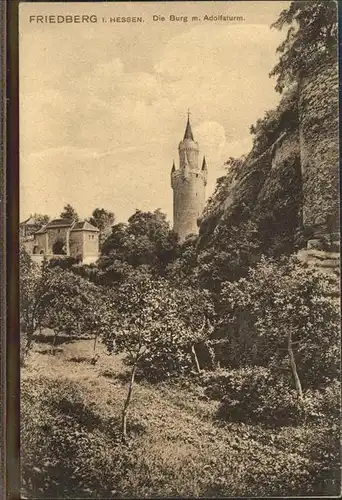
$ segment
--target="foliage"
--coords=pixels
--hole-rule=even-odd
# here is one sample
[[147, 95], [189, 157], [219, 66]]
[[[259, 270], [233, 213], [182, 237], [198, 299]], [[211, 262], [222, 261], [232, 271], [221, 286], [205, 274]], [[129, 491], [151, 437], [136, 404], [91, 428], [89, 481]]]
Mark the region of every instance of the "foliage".
[[151, 280], [148, 275], [136, 274], [136, 276], [120, 286], [114, 297], [116, 314], [113, 332], [103, 340], [108, 344], [114, 337], [117, 352], [123, 351], [129, 355], [130, 359], [134, 360], [137, 355], [142, 358], [147, 356], [151, 357], [163, 351], [168, 352], [170, 347], [174, 346], [179, 349], [188, 350], [191, 345], [202, 340], [206, 333], [207, 328], [202, 329], [204, 323], [206, 327], [206, 319], [213, 316], [213, 309], [209, 294], [205, 291], [192, 289], [188, 287], [176, 288], [170, 285], [165, 279]]
[[197, 246], [198, 242], [198, 238], [191, 235], [179, 246], [175, 260], [168, 265], [166, 271], [166, 277], [174, 284], [180, 286], [195, 286], [198, 284], [196, 271], [198, 263], [198, 250]]
[[181, 245], [176, 259], [167, 267], [167, 276], [171, 281], [179, 286], [183, 284], [208, 290], [218, 298], [222, 283], [228, 280], [235, 280], [245, 275], [248, 269], [258, 258], [260, 245], [256, 225], [250, 222], [242, 223], [241, 226], [228, 225], [223, 218], [216, 227], [211, 238], [210, 244], [205, 244], [197, 239], [189, 238]]
[[[338, 442], [332, 440], [331, 422], [302, 426], [268, 427], [258, 424], [251, 425], [238, 422], [216, 423], [209, 417], [213, 407], [212, 402], [197, 401], [189, 391], [170, 388], [164, 392], [157, 386], [139, 385], [139, 402], [132, 409], [131, 441], [124, 446], [119, 440], [118, 411], [123, 394], [121, 383], [114, 384], [101, 377], [66, 380], [67, 366], [54, 364], [53, 380], [33, 373], [22, 381], [21, 455], [23, 496], [49, 499], [63, 496], [70, 498], [105, 498], [200, 497], [225, 497], [229, 495], [248, 497], [314, 495], [323, 490], [318, 481], [324, 474], [326, 490], [324, 494], [337, 495], [339, 490], [338, 481], [333, 484], [326, 471], [319, 468], [338, 455]], [[88, 374], [92, 369], [87, 365]]]
[[47, 266], [49, 268], [59, 267], [63, 269], [71, 269], [73, 265], [77, 264], [79, 261], [79, 259], [69, 256], [65, 256], [67, 257], [60, 258], [56, 257], [49, 259]]
[[248, 221], [238, 226], [226, 224], [224, 219], [216, 226], [210, 245], [199, 252], [198, 259], [197, 275], [200, 286], [208, 289], [216, 294], [220, 293], [222, 283], [228, 280], [235, 280], [245, 275], [248, 269], [258, 257], [260, 244], [256, 227], [254, 224]]
[[[148, 374], [154, 376], [157, 369], [159, 377], [170, 376], [175, 370], [181, 371], [188, 367], [192, 355], [196, 370], [200, 370], [194, 344], [204, 340], [208, 332], [207, 318], [213, 314], [213, 310], [209, 294], [203, 291], [187, 288], [177, 289], [173, 287], [164, 279], [153, 280], [148, 274], [136, 272], [134, 276], [120, 286], [115, 294], [111, 297], [113, 301], [110, 309], [115, 312], [111, 318], [112, 322], [109, 328], [103, 331], [102, 338], [109, 352], [122, 352], [126, 354], [127, 360], [132, 367], [127, 397], [122, 414], [122, 436], [126, 440], [127, 415], [132, 393], [133, 386], [137, 369], [144, 363], [144, 369], [148, 368]], [[160, 363], [162, 358], [169, 360], [165, 365]]]
[[[133, 268], [144, 266], [149, 267], [152, 272], [158, 275], [163, 275], [168, 264], [174, 259], [177, 248], [177, 235], [170, 229], [165, 215], [159, 209], [152, 212], [144, 212], [137, 210], [128, 220], [127, 224], [120, 223], [113, 226], [112, 233], [103, 244], [99, 263], [99, 267], [103, 272], [108, 273], [108, 277], [112, 276], [115, 281], [117, 271], [123, 263], [123, 267], [131, 266]], [[119, 269], [118, 278], [120, 280], [121, 271]]]
[[[247, 363], [259, 364], [267, 366], [271, 363], [281, 369], [288, 369], [287, 341], [289, 333], [291, 333], [300, 378], [307, 388], [334, 378], [338, 375], [339, 357], [339, 331], [340, 319], [338, 302], [330, 294], [337, 286], [337, 278], [313, 269], [307, 268], [293, 258], [276, 262], [263, 259], [254, 269], [250, 269], [247, 276], [234, 283], [225, 283], [222, 290], [220, 308], [221, 314], [219, 325], [229, 341], [230, 335], [236, 339], [236, 347], [240, 350]], [[244, 340], [249, 337], [249, 349]]]
[[301, 173], [299, 152], [295, 150], [274, 169], [272, 169], [262, 188], [254, 207], [252, 218], [257, 227], [261, 250], [266, 255], [275, 257], [287, 254], [288, 256], [300, 248], [306, 247], [306, 235], [303, 229], [302, 218], [302, 207], [303, 199]]
[[63, 210], [60, 215], [61, 218], [64, 219], [69, 219], [73, 221], [78, 221], [79, 219], [79, 217], [75, 209], [69, 204], [68, 204], [66, 205], [65, 205]]
[[66, 245], [64, 240], [60, 238], [59, 238], [53, 243], [52, 248], [52, 250], [53, 254], [58, 255], [66, 255]]
[[75, 335], [86, 333], [94, 333], [99, 326], [103, 305], [101, 289], [97, 287], [92, 283], [76, 275], [70, 271], [62, 269], [59, 267], [54, 267], [48, 271], [47, 282], [48, 294], [46, 300], [46, 312], [48, 319], [48, 326], [53, 329], [56, 335], [60, 333], [71, 334]]
[[46, 278], [47, 276], [47, 266], [45, 261], [41, 269], [38, 264], [33, 262], [23, 245], [20, 248], [19, 260], [20, 298], [20, 315], [21, 329], [26, 335], [26, 342], [22, 354], [27, 355], [32, 345], [34, 332], [42, 325], [46, 314], [46, 301], [48, 289]]
[[103, 243], [110, 234], [111, 233], [111, 229], [115, 219], [113, 212], [108, 211], [103, 208], [95, 208], [92, 213], [92, 216], [88, 219], [90, 223], [99, 229], [100, 233], [99, 237], [100, 243], [100, 248]]
[[293, 0], [288, 9], [282, 11], [278, 19], [272, 26], [280, 30], [287, 26], [288, 30], [286, 38], [276, 50], [280, 55], [279, 61], [269, 75], [276, 76], [277, 80], [276, 90], [281, 92], [292, 83], [296, 81], [303, 75], [314, 71], [320, 65], [329, 60], [336, 61], [337, 55], [337, 2], [330, 0], [303, 1]]
[[34, 213], [33, 217], [35, 221], [36, 230], [38, 230], [48, 223], [50, 219], [51, 218], [47, 215], [45, 214]]
[[89, 498], [96, 492], [100, 497], [112, 497], [118, 482], [117, 474], [124, 470], [125, 450], [118, 445], [114, 422], [101, 419], [88, 404], [76, 383], [64, 380], [53, 381], [42, 377], [35, 380], [33, 385], [26, 382], [22, 386], [21, 413], [22, 485], [25, 493], [36, 498], [51, 498], [64, 496], [68, 497]]
[[266, 111], [263, 118], [258, 119], [256, 123], [250, 127], [250, 132], [253, 137], [253, 146], [252, 153], [254, 158], [263, 153], [283, 134], [290, 131], [296, 130], [298, 126], [298, 88], [296, 84], [294, 84], [283, 93], [279, 104], [275, 109]]
[[259, 366], [254, 367], [249, 366], [231, 370], [220, 369], [213, 372], [205, 372], [201, 377], [200, 382], [205, 389], [205, 394], [212, 399], [221, 401], [218, 413], [218, 417], [226, 420], [244, 422], [262, 422], [273, 426], [295, 424], [311, 421], [321, 424], [329, 420], [332, 424], [338, 422], [340, 411], [340, 384], [336, 381], [318, 390], [307, 389], [304, 393], [303, 402], [299, 404], [296, 392], [292, 386], [289, 374], [280, 373], [272, 369]]

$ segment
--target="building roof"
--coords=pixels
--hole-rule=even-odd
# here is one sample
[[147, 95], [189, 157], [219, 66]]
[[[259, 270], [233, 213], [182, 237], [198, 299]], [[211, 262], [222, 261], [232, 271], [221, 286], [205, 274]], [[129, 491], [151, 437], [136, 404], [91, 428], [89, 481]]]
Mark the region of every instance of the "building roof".
[[194, 139], [191, 127], [189, 115], [188, 113], [188, 116], [186, 128], [183, 140], [189, 139], [193, 141], [194, 141]]
[[31, 215], [29, 218], [20, 223], [20, 226], [25, 225], [36, 225], [36, 219]]
[[39, 230], [34, 233], [35, 234], [42, 234], [46, 233], [46, 226], [48, 225], [43, 225], [45, 226], [42, 226]]
[[72, 226], [73, 222], [71, 219], [61, 218], [57, 219], [54, 219], [49, 222], [45, 227], [48, 229], [48, 228], [59, 227], [68, 227]]
[[71, 231], [88, 231], [99, 232], [99, 229], [97, 228], [87, 221], [77, 221], [79, 222], [75, 222], [71, 229]]
[[60, 227], [70, 228], [71, 231], [87, 231], [98, 232], [100, 230], [87, 221], [80, 221], [74, 222], [69, 219], [54, 219], [33, 234], [42, 234], [46, 233], [47, 229], [62, 228]]

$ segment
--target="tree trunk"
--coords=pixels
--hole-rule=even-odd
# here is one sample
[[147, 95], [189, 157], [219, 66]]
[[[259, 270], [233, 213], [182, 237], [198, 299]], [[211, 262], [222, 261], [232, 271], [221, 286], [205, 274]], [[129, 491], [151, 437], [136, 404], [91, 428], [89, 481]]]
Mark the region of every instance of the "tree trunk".
[[295, 385], [297, 392], [299, 400], [302, 401], [303, 397], [303, 393], [301, 383], [298, 374], [295, 359], [292, 348], [292, 334], [291, 329], [288, 334], [288, 350], [292, 372], [294, 377]]
[[136, 360], [132, 368], [127, 397], [125, 402], [122, 414], [122, 436], [124, 442], [127, 438], [127, 415], [129, 406], [131, 399], [133, 386], [137, 367], [137, 362]]
[[96, 353], [97, 337], [97, 335], [95, 335], [94, 339], [93, 352], [93, 356], [91, 360], [91, 364], [93, 365], [96, 365], [98, 359], [98, 355]]
[[204, 344], [207, 349], [210, 361], [210, 364], [212, 369], [215, 369], [217, 365], [216, 361], [216, 357], [214, 348], [210, 345], [208, 345], [208, 342], [205, 342]]
[[55, 349], [58, 335], [58, 331], [57, 333], [55, 330], [54, 335], [52, 346], [52, 354], [55, 355]]
[[27, 338], [24, 354], [25, 359], [27, 357], [32, 346], [33, 339], [34, 333], [34, 331], [29, 330], [31, 331], [27, 332]]
[[197, 372], [197, 373], [201, 373], [201, 370], [197, 355], [195, 349], [194, 345], [192, 345], [191, 350], [191, 351], [193, 355], [194, 360]]

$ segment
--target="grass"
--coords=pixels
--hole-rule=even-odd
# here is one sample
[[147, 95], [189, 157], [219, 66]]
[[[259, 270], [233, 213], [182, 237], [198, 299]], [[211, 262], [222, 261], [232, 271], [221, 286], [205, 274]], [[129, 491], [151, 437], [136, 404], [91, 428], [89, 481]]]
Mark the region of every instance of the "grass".
[[[307, 427], [282, 427], [274, 429], [259, 425], [247, 425], [239, 422], [220, 424], [215, 418], [219, 403], [205, 398], [199, 388], [187, 389], [178, 384], [162, 383], [151, 385], [145, 382], [137, 383], [134, 387], [129, 417], [131, 428], [131, 439], [124, 449], [121, 443], [113, 444], [112, 435], [120, 420], [120, 415], [127, 389], [124, 376], [128, 369], [121, 356], [108, 356], [103, 345], [98, 345], [99, 358], [95, 366], [88, 363], [93, 355], [93, 340], [80, 340], [60, 345], [60, 350], [54, 355], [46, 351], [46, 343], [36, 343], [27, 364], [23, 367], [21, 376], [23, 387], [29, 392], [41, 379], [46, 386], [49, 382], [64, 381], [72, 384], [82, 395], [85, 407], [90, 409], [99, 429], [89, 431], [92, 443], [97, 440], [101, 445], [101, 453], [107, 454], [108, 463], [113, 463], [104, 477], [103, 467], [99, 466], [99, 482], [95, 481], [82, 490], [93, 498], [112, 496], [133, 496], [137, 498], [156, 496], [260, 496], [310, 494], [312, 459], [309, 443], [315, 429]], [[26, 464], [29, 469], [41, 467], [39, 460], [41, 431], [37, 431], [37, 438], [32, 430], [21, 441], [39, 452], [30, 459], [38, 463]], [[51, 485], [36, 487], [26, 483], [27, 494], [45, 498], [51, 497]], [[96, 458], [87, 456], [82, 466], [86, 467], [89, 461], [89, 471], [96, 469]], [[35, 405], [44, 389], [38, 389], [37, 394], [32, 391], [31, 405]], [[49, 411], [43, 407], [36, 406], [36, 412], [27, 413], [39, 421], [39, 411]], [[76, 487], [76, 493], [66, 492], [63, 496], [81, 495]], [[23, 449], [24, 468], [26, 454]], [[57, 459], [55, 468], [60, 466]]]

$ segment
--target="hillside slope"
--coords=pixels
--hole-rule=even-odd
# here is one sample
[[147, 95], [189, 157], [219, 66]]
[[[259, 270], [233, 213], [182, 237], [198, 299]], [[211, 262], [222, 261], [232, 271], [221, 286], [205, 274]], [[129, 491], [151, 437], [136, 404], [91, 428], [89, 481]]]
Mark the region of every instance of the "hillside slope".
[[135, 386], [130, 418], [130, 442], [126, 445], [121, 444], [118, 432], [120, 414], [127, 388], [125, 378], [127, 368], [120, 357], [108, 357], [100, 345], [100, 357], [96, 367], [88, 363], [92, 353], [92, 340], [80, 340], [60, 345], [55, 357], [50, 354], [46, 344], [37, 344], [26, 367], [22, 371], [22, 448], [23, 496], [39, 498], [51, 498], [56, 495], [98, 498], [132, 496], [139, 498], [150, 496], [254, 496], [302, 493], [309, 494], [314, 485], [314, 471], [317, 466], [313, 459], [316, 428], [307, 426], [271, 428], [260, 425], [247, 425], [239, 422], [222, 424], [215, 417], [218, 403], [207, 399], [195, 383], [192, 390], [178, 385], [140, 383]]

